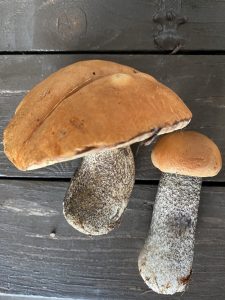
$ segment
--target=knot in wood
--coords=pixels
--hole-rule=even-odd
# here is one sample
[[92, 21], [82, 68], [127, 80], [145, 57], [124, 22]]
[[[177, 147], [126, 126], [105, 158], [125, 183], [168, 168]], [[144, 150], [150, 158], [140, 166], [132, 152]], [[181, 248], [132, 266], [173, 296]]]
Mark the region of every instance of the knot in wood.
[[158, 47], [164, 50], [173, 50], [173, 52], [177, 52], [184, 44], [184, 38], [179, 34], [178, 29], [179, 26], [187, 22], [187, 17], [183, 16], [181, 16], [171, 9], [171, 10], [158, 12], [153, 18], [153, 21], [158, 24], [158, 31], [154, 36], [154, 41], [157, 46]]

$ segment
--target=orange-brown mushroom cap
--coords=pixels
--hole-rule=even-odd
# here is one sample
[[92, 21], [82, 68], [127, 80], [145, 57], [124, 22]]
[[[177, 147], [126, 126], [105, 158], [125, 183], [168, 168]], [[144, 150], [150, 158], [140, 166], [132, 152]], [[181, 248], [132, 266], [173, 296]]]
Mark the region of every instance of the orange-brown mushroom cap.
[[4, 137], [3, 141], [5, 154], [19, 170], [30, 170], [40, 168], [56, 163], [70, 160], [105, 149], [127, 146], [136, 142], [145, 140], [152, 136], [156, 130], [160, 134], [183, 128], [190, 122], [192, 115], [190, 111], [178, 96], [172, 91], [149, 75], [137, 71], [125, 66], [110, 62], [93, 60], [80, 62], [64, 68], [53, 74], [31, 90], [18, 107], [14, 116], [4, 131]]
[[176, 173], [182, 175], [201, 177], [211, 177], [217, 175], [221, 169], [222, 165], [222, 160], [220, 151], [215, 143], [210, 139], [206, 136], [197, 132], [193, 131], [181, 131], [177, 132], [171, 133], [160, 138], [155, 145], [152, 152], [151, 157], [154, 166], [159, 169], [163, 172], [168, 173]]

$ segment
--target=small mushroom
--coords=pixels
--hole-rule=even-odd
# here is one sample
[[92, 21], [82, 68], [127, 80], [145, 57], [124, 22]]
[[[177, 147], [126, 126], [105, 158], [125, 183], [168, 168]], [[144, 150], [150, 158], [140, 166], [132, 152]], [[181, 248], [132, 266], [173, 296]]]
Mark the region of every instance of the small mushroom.
[[134, 143], [147, 140], [151, 141], [154, 136], [179, 129], [184, 127], [190, 122], [192, 115], [181, 99], [172, 91], [160, 83], [151, 76], [128, 67], [111, 62], [99, 61], [83, 61], [65, 68], [55, 73], [31, 90], [18, 107], [14, 116], [4, 132], [4, 151], [13, 164], [21, 170], [31, 170], [74, 159], [85, 156], [80, 168], [72, 180], [64, 202], [64, 209], [65, 217], [72, 226], [82, 232], [93, 235], [106, 233], [116, 226], [127, 204], [134, 182], [134, 163], [132, 154], [129, 146]]
[[150, 231], [143, 248], [139, 256], [138, 263], [140, 274], [148, 286], [154, 291], [160, 294], [171, 294], [184, 291], [191, 277], [194, 247], [194, 238], [197, 219], [202, 177], [209, 177], [217, 175], [222, 166], [222, 161], [220, 151], [213, 141], [207, 137], [197, 132], [191, 131], [177, 132], [166, 135], [159, 139], [153, 149], [151, 156], [154, 166], [163, 172], [159, 185], [153, 212]]

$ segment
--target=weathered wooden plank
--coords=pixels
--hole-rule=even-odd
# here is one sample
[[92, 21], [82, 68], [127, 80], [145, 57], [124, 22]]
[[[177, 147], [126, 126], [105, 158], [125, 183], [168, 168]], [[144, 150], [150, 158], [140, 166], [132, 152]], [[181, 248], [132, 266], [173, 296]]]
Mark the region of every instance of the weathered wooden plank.
[[[138, 273], [137, 262], [138, 253], [142, 247], [148, 231], [156, 190], [155, 186], [136, 186], [134, 190], [128, 207], [125, 213], [120, 227], [108, 235], [93, 238], [83, 235], [72, 229], [66, 222], [62, 214], [62, 202], [68, 183], [55, 182], [0, 180], [0, 292], [4, 294], [18, 294], [61, 297], [70, 297], [76, 299], [149, 299], [155, 300], [164, 299], [164, 296], [159, 296], [148, 290]], [[224, 200], [225, 194], [224, 188], [203, 188], [200, 208], [194, 260], [193, 277], [189, 290], [181, 297], [185, 300], [194, 300], [209, 299], [213, 296], [219, 300], [224, 299], [225, 262], [225, 204]], [[180, 299], [180, 296], [174, 296], [167, 299]], [[54, 231], [55, 237], [49, 235]]]
[[[170, 49], [181, 43], [186, 50], [225, 50], [225, 1], [200, 0], [196, 1], [191, 0], [166, 0], [162, 1], [146, 0], [113, 0], [109, 1], [103, 0], [68, 0], [64, 1], [56, 0], [17, 0], [13, 1], [1, 0], [0, 5], [1, 34], [0, 39], [0, 51], [50, 51], [54, 50], [63, 51], [75, 51], [142, 50]], [[178, 25], [180, 17], [187, 21], [184, 25]], [[153, 40], [157, 39], [157, 45]]]
[[[219, 146], [225, 158], [225, 140], [224, 136], [225, 128], [225, 56], [169, 56], [147, 55], [73, 55], [19, 56], [0, 56], [0, 140], [2, 140], [2, 131], [13, 114], [17, 105], [27, 91], [35, 84], [54, 71], [77, 60], [95, 58], [108, 59], [130, 65], [153, 75], [173, 89], [180, 95], [191, 109], [194, 115], [193, 120], [189, 128], [201, 131], [214, 139]], [[70, 178], [72, 174], [79, 164], [79, 160], [56, 165], [46, 168], [26, 173], [17, 171], [6, 158], [3, 152], [3, 145], [0, 143], [0, 176], [18, 176], [49, 177]], [[151, 164], [149, 160], [149, 155], [151, 150], [151, 146], [141, 148], [136, 158], [136, 178], [141, 180], [152, 179], [159, 179], [159, 173]], [[208, 180], [216, 180], [223, 181], [225, 178], [225, 167], [217, 177]]]
[[[13, 295], [8, 295], [0, 293], [0, 300], [65, 300], [65, 298], [47, 297], [30, 296], [19, 295], [11, 294]], [[66, 300], [74, 300], [74, 298], [66, 298]]]

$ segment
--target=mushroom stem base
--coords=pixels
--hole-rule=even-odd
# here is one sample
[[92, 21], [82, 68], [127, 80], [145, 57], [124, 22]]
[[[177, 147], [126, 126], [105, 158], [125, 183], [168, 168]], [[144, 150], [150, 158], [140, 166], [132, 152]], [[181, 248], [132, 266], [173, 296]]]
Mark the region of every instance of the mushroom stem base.
[[165, 173], [161, 177], [156, 198], [149, 235], [140, 254], [138, 263], [140, 273], [147, 285], [156, 292], [162, 294], [172, 294], [184, 291], [189, 281], [191, 274], [193, 258], [194, 242], [194, 238], [200, 197], [201, 183], [201, 178]]

